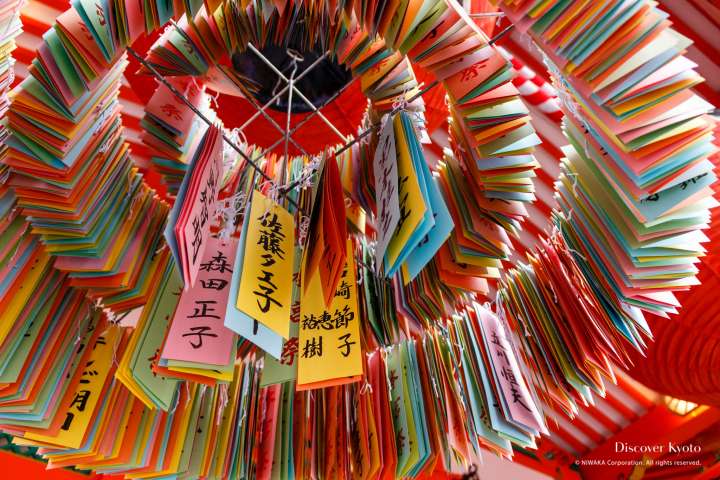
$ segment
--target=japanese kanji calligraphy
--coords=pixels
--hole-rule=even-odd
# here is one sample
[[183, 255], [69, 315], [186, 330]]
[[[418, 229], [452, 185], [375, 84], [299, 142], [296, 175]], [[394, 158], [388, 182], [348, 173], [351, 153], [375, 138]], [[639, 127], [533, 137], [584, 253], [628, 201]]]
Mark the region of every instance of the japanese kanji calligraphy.
[[242, 275], [236, 303], [236, 307], [284, 338], [289, 338], [292, 285], [292, 279], [288, 272], [292, 272], [295, 252], [294, 247], [294, 220], [289, 212], [256, 190], [252, 199], [251, 209], [248, 214], [252, 220], [245, 243]]
[[220, 184], [223, 173], [221, 137], [219, 129], [214, 127], [208, 129], [192, 161], [189, 171], [184, 180], [173, 208], [165, 235], [180, 269], [186, 290], [194, 286], [207, 248], [210, 236], [210, 225], [215, 217]]
[[329, 306], [325, 306], [318, 276], [310, 279], [310, 284], [302, 294], [300, 305], [298, 356], [298, 388], [310, 388], [314, 386], [340, 384], [357, 380], [357, 376], [362, 372], [362, 348], [360, 344], [355, 264], [351, 242], [347, 240], [346, 244], [347, 258], [341, 277], [341, 282], [347, 285], [349, 291], [347, 297], [343, 289], [337, 290]]
[[65, 419], [57, 434], [53, 436], [34, 434], [28, 434], [25, 438], [68, 448], [79, 448], [88, 434], [88, 429], [96, 415], [96, 406], [102, 403], [101, 397], [108, 384], [108, 376], [114, 371], [113, 356], [123, 338], [123, 330], [117, 325], [106, 325], [97, 327], [103, 329], [91, 347], [91, 352], [88, 359], [77, 371], [80, 378], [71, 402], [65, 415]]
[[539, 413], [531, 396], [519, 369], [517, 360], [498, 318], [490, 311], [476, 303], [475, 310], [482, 333], [484, 345], [491, 365], [495, 385], [499, 386], [498, 392], [501, 407], [506, 417], [523, 428], [535, 432], [540, 432], [543, 428]]
[[230, 284], [238, 241], [237, 237], [231, 237], [226, 243], [212, 236], [208, 238], [208, 247], [200, 264], [196, 283], [189, 289], [183, 290], [162, 349], [161, 359], [196, 363], [200, 369], [205, 365], [222, 366], [229, 366], [233, 364], [235, 349], [235, 334], [224, 326], [225, 312], [231, 295]]
[[399, 192], [398, 167], [396, 150], [394, 120], [388, 117], [384, 117], [383, 122], [384, 126], [380, 133], [378, 140], [378, 145], [375, 151], [373, 163], [373, 171], [375, 175], [375, 189], [377, 201], [376, 205], [378, 226], [378, 233], [375, 250], [375, 258], [378, 265], [382, 264], [386, 248], [400, 219]]
[[[302, 252], [300, 247], [296, 245], [295, 249], [292, 290], [292, 298], [290, 322], [289, 338], [283, 341], [282, 346], [282, 350], [279, 358], [275, 358], [269, 355], [265, 355], [261, 383], [262, 386], [278, 383], [288, 382], [297, 378], [297, 368], [299, 356], [299, 330], [300, 318], [301, 282], [300, 267], [302, 259]], [[348, 288], [348, 299], [349, 297], [349, 286]]]
[[[8, 450], [46, 461], [48, 470], [73, 476], [76, 469], [107, 477], [220, 480], [514, 478], [508, 459], [557, 478], [715, 478], [720, 467], [717, 357], [718, 219], [711, 215], [717, 194], [720, 9], [709, 0], [471, 0], [240, 0], [5, 0], [0, 3], [0, 460]], [[674, 455], [613, 451], [613, 439], [635, 440], [650, 433], [659, 440], [702, 444], [701, 450]], [[613, 465], [588, 465], [618, 453], [628, 454]]]

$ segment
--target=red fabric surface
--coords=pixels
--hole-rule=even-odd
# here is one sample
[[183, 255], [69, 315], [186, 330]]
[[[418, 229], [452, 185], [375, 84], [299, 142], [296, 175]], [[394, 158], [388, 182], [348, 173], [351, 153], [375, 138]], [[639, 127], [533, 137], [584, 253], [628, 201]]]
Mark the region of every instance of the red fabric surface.
[[[128, 53], [127, 56], [129, 63], [125, 70], [124, 75], [133, 91], [143, 105], [148, 103], [157, 86], [156, 81], [153, 76], [147, 75], [139, 75], [137, 73], [141, 66], [134, 56]], [[156, 32], [151, 35], [143, 35], [132, 44], [132, 48], [140, 55], [144, 57], [149, 49], [160, 36], [160, 32]]]

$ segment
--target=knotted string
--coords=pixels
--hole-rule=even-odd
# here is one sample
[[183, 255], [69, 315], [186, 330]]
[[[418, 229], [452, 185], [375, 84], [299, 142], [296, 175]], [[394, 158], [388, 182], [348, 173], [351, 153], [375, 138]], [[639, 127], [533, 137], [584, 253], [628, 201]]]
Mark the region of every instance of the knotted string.
[[216, 426], [220, 425], [222, 419], [221, 417], [225, 409], [229, 402], [228, 389], [227, 384], [221, 384], [219, 387], [219, 397], [218, 408], [216, 412]]

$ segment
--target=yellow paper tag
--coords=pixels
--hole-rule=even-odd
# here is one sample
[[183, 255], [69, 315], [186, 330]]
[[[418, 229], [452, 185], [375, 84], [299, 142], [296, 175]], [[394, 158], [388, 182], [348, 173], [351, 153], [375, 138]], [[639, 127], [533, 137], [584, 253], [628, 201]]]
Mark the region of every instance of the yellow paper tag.
[[119, 326], [111, 325], [100, 336], [93, 346], [93, 350], [85, 366], [81, 366], [84, 370], [73, 401], [65, 415], [66, 419], [57, 436], [48, 436], [30, 433], [25, 436], [26, 439], [49, 443], [75, 449], [81, 446], [103, 389], [107, 377], [113, 364], [113, 357], [116, 345], [119, 340], [122, 330]]
[[292, 286], [292, 277], [294, 258], [294, 230], [293, 217], [288, 211], [256, 190], [253, 196], [242, 267], [243, 271], [237, 298], [237, 308], [284, 338], [289, 338]]
[[310, 284], [302, 296], [300, 305], [301, 311], [299, 338], [298, 389], [302, 389], [302, 385], [326, 382], [323, 386], [344, 383], [353, 377], [362, 374], [362, 362], [357, 302], [356, 275], [351, 241], [348, 238], [346, 265], [332, 301], [329, 307], [325, 307], [319, 276], [314, 276], [309, 280]]
[[415, 170], [402, 124], [401, 115], [397, 115], [393, 118], [394, 124], [397, 153], [399, 184], [400, 220], [396, 228], [395, 232], [388, 245], [386, 255], [387, 265], [394, 265], [403, 248], [408, 242], [423, 218], [426, 210], [425, 204]]

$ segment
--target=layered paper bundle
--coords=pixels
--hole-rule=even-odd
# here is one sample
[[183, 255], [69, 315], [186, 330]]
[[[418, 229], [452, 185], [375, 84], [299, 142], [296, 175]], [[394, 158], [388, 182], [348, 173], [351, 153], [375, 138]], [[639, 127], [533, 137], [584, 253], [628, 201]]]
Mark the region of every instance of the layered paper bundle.
[[[3, 246], [0, 250], [0, 270], [3, 279], [0, 283], [0, 358], [2, 362], [0, 381], [11, 405], [13, 400], [18, 400], [18, 410], [8, 409], [8, 413], [21, 412], [26, 400], [34, 401], [36, 397], [32, 392], [44, 379], [38, 375], [43, 369], [32, 369], [24, 357], [31, 352], [49, 365], [56, 361], [52, 349], [37, 348], [52, 346], [57, 337], [51, 337], [50, 331], [65, 338], [66, 333], [55, 329], [55, 324], [72, 325], [68, 316], [63, 316], [64, 308], [58, 306], [57, 292], [68, 293], [68, 283], [65, 275], [52, 268], [52, 259], [44, 250], [36, 237], [31, 234], [29, 225], [19, 213], [12, 193], [6, 191], [1, 202], [3, 220], [0, 224], [0, 238]], [[81, 301], [82, 296], [77, 294], [69, 302]], [[42, 420], [45, 412], [41, 411], [37, 420]], [[51, 307], [56, 299], [55, 310]], [[59, 308], [61, 313], [55, 312]]]
[[[522, 220], [527, 214], [522, 203], [534, 200], [532, 181], [537, 164], [531, 152], [540, 141], [529, 122], [528, 112], [511, 80], [512, 66], [467, 16], [464, 10], [453, 2], [448, 2], [448, 8], [432, 20], [431, 31], [408, 52], [418, 64], [431, 70], [446, 89], [451, 113], [450, 136], [453, 152], [446, 154], [447, 167], [441, 168], [441, 183], [446, 201], [456, 226], [450, 242], [436, 255], [436, 265], [443, 280], [451, 285], [481, 292], [487, 292], [486, 278], [497, 278], [501, 260], [507, 259], [512, 246], [509, 236], [517, 235]], [[472, 203], [480, 208], [465, 208]], [[477, 222], [483, 216], [484, 226]]]
[[[533, 147], [540, 143], [511, 79], [511, 65], [454, 1], [361, 2], [117, 2], [99, 6], [82, 0], [62, 14], [39, 48], [30, 75], [12, 95], [7, 161], [19, 200], [1, 197], [0, 297], [0, 424], [19, 444], [40, 446], [53, 467], [72, 466], [136, 478], [307, 478], [403, 478], [466, 470], [484, 447], [509, 458], [515, 445], [530, 449], [546, 429], [540, 405], [549, 404], [572, 414], [612, 377], [611, 363], [624, 364], [628, 345], [641, 347], [649, 333], [639, 308], [668, 313], [675, 304], [670, 291], [690, 286], [712, 202], [706, 191], [714, 179], [704, 159], [711, 151], [705, 104], [687, 90], [699, 79], [680, 54], [684, 46], [650, 2], [509, 2], [509, 15], [537, 38], [558, 76], [571, 144], [557, 189], [564, 212], [553, 215], [558, 231], [501, 283], [495, 313], [476, 301], [499, 275], [533, 195]], [[221, 126], [202, 126], [163, 84], [149, 103], [143, 123], [159, 167], [177, 197], [162, 239], [168, 211], [134, 169], [122, 135], [117, 97], [128, 44], [186, 11], [192, 14], [168, 28], [147, 55], [147, 61], [214, 121], [200, 82], [248, 95], [250, 87], [229, 70], [231, 55], [252, 44], [319, 46], [351, 69], [371, 103], [367, 121], [377, 126], [373, 139], [314, 158], [281, 158], [241, 145], [253, 162], [225, 162]], [[437, 165], [429, 165], [423, 151], [424, 119], [413, 62], [430, 69], [449, 95], [451, 148]], [[130, 312], [123, 320], [108, 312]]]
[[385, 117], [373, 160], [373, 170], [375, 177], [377, 242], [375, 246], [375, 261], [378, 267], [382, 267], [385, 275], [391, 277], [397, 272], [402, 272], [403, 283], [407, 283], [417, 276], [446, 240], [453, 226], [437, 182], [432, 176], [419, 143], [417, 134], [407, 113], [402, 112], [391, 118]]
[[237, 336], [222, 324], [230, 294], [230, 282], [233, 271], [233, 263], [229, 260], [234, 258], [238, 239], [232, 238], [227, 241], [222, 241], [214, 237], [210, 237], [201, 261], [196, 283], [181, 293], [166, 335], [158, 364], [158, 371], [170, 376], [213, 384], [218, 380], [229, 382], [232, 377], [234, 361], [237, 353]]
[[83, 440], [95, 405], [104, 400], [104, 389], [111, 380], [114, 367], [114, 353], [122, 341], [128, 337], [121, 327], [111, 324], [101, 310], [94, 308], [81, 292], [71, 288], [65, 275], [49, 268], [48, 255], [44, 253], [45, 263], [34, 259], [32, 268], [43, 276], [35, 286], [29, 283], [37, 274], [25, 272], [24, 286], [7, 304], [12, 308], [22, 305], [22, 314], [15, 319], [11, 311], [3, 313], [3, 325], [10, 329], [3, 329], [0, 350], [2, 358], [2, 372], [0, 376], [0, 422], [4, 431], [14, 433], [18, 442], [28, 441], [36, 445], [52, 444], [65, 449], [78, 448]]
[[[72, 465], [106, 474], [124, 474], [133, 479], [177, 475], [225, 478], [232, 476], [252, 476], [256, 478], [299, 478], [322, 474], [332, 478], [351, 478], [350, 472], [362, 472], [362, 478], [415, 477], [441, 471], [464, 472], [464, 459], [476, 460], [481, 445], [505, 456], [511, 455], [510, 440], [529, 447], [545, 428], [539, 419], [536, 404], [521, 377], [516, 357], [496, 316], [477, 303], [447, 323], [448, 332], [429, 331], [416, 340], [405, 341], [362, 357], [366, 388], [354, 383], [307, 392], [295, 392], [293, 381], [263, 386], [261, 379], [262, 367], [254, 353], [235, 362], [227, 383], [211, 386], [189, 383], [185, 388], [175, 381], [156, 376], [138, 361], [161, 338], [167, 303], [179, 281], [168, 268], [150, 304], [152, 313], [142, 315], [132, 336], [99, 313], [89, 314], [86, 308], [65, 313], [85, 332], [79, 345], [73, 341], [77, 330], [58, 338], [58, 347], [70, 348], [69, 361], [55, 385], [57, 398], [47, 407], [41, 396], [33, 400], [33, 408], [45, 414], [44, 426], [10, 413], [21, 408], [3, 407], [3, 429], [14, 432], [16, 444], [38, 446], [52, 469]], [[142, 392], [154, 392], [149, 399]]]
[[[219, 243], [193, 288], [186, 292], [167, 249], [156, 255], [154, 270], [160, 272], [148, 303], [139, 316], [131, 336], [99, 317], [100, 334], [85, 369], [63, 379], [62, 387], [71, 392], [73, 377], [93, 382], [86, 388], [77, 388], [67, 409], [46, 410], [46, 418], [55, 426], [73, 416], [71, 433], [56, 430], [30, 431], [27, 419], [6, 430], [16, 433], [16, 444], [37, 445], [53, 467], [73, 465], [105, 473], [152, 477], [175, 474], [200, 475], [215, 478], [252, 473], [259, 478], [295, 478], [322, 469], [330, 478], [351, 477], [348, 468], [361, 469], [370, 477], [418, 476], [438, 471], [464, 472], [466, 461], [475, 461], [481, 445], [505, 456], [511, 455], [511, 442], [531, 447], [544, 428], [519, 360], [497, 318], [480, 304], [464, 309], [437, 329], [437, 324], [414, 339], [361, 356], [362, 337], [357, 330], [349, 337], [341, 330], [326, 331], [325, 317], [336, 327], [345, 299], [359, 302], [345, 318], [349, 325], [369, 325], [366, 312], [372, 298], [353, 293], [356, 288], [367, 288], [365, 281], [355, 284], [353, 269], [344, 276], [330, 311], [323, 304], [317, 282], [304, 297], [299, 284], [292, 295], [300, 299], [297, 320], [299, 332], [294, 353], [292, 343], [285, 342], [280, 361], [293, 357], [300, 365], [287, 372], [270, 371], [268, 355], [261, 370], [253, 351], [234, 349], [233, 335], [220, 324], [223, 296], [233, 292], [224, 281], [239, 267], [230, 260], [238, 239], [232, 238], [226, 248]], [[359, 363], [357, 373], [365, 375], [366, 388], [355, 382], [305, 393], [296, 390], [319, 384], [306, 385], [305, 360], [320, 360], [309, 372], [332, 380], [325, 385], [336, 385], [348, 382], [337, 360], [328, 368], [329, 353], [338, 338]], [[318, 334], [322, 334], [324, 356], [317, 358]], [[312, 309], [317, 300], [329, 315]], [[232, 360], [229, 374], [225, 362], [228, 350]], [[252, 202], [244, 216], [252, 218]], [[302, 174], [297, 163], [290, 170]], [[354, 248], [348, 251], [348, 258], [355, 258]], [[345, 450], [349, 437], [357, 439]], [[336, 350], [340, 359], [345, 349]]]
[[[307, 31], [304, 24], [294, 23], [284, 26], [288, 29], [281, 38], [274, 22], [284, 23], [295, 17], [308, 14], [305, 6], [294, 2], [289, 4], [290, 11], [276, 12], [268, 21], [264, 10], [251, 3], [245, 11], [229, 9], [221, 2], [213, 12], [208, 13], [208, 6], [203, 6], [192, 21], [182, 21], [168, 29], [156, 42], [147, 54], [146, 59], [150, 65], [163, 75], [174, 77], [194, 76], [204, 78], [216, 91], [252, 98], [253, 82], [232, 68], [231, 57], [236, 49], [244, 50], [249, 42], [258, 49], [269, 44], [281, 46], [291, 39], [315, 39], [306, 41], [332, 46], [330, 53], [351, 70], [355, 78], [359, 78], [362, 91], [372, 102], [371, 119], [391, 110], [397, 102], [409, 99], [419, 91], [409, 60], [399, 52], [392, 50], [382, 38], [371, 38], [365, 30], [359, 28], [355, 15], [351, 16], [346, 26], [341, 22], [332, 24], [332, 28]], [[417, 126], [424, 124], [422, 114], [424, 107], [420, 98], [407, 107], [417, 113]], [[262, 25], [275, 32], [274, 36], [263, 35], [263, 31], [254, 29], [249, 25]], [[238, 27], [238, 31], [229, 32], [220, 27], [229, 21]]]
[[533, 381], [544, 400], [571, 415], [577, 413], [577, 402], [590, 402], [592, 392], [604, 394], [603, 378], [614, 381], [611, 364], [626, 365], [628, 345], [641, 351], [651, 334], [642, 310], [662, 315], [676, 311], [679, 304], [672, 293], [692, 286], [706, 238], [701, 231], [709, 225], [709, 209], [716, 205], [709, 185], [716, 180], [707, 156], [713, 153], [711, 123], [705, 113], [711, 107], [688, 89], [700, 80], [683, 54], [687, 41], [670, 29], [666, 17], [652, 2], [604, 2], [584, 8], [583, 3], [527, 2], [502, 4], [512, 21], [536, 40], [554, 77], [565, 116], [564, 129], [571, 145], [563, 149], [564, 156], [556, 189], [561, 211], [553, 214], [555, 228], [552, 237], [506, 278], [500, 290], [503, 308], [515, 330]]
[[[528, 254], [528, 263], [517, 264], [502, 281], [498, 295], [499, 310], [505, 316], [516, 335], [515, 342], [529, 368], [526, 378], [532, 378], [538, 393], [548, 405], [556, 405], [570, 417], [578, 413], [578, 405], [592, 402], [592, 394], [605, 395], [604, 379], [614, 381], [612, 365], [627, 365], [626, 340], [627, 331], [606, 310], [604, 301], [586, 280], [582, 269], [573, 257], [577, 252], [567, 245], [559, 232], [567, 229], [567, 221], [557, 214], [558, 230], [548, 239], [543, 239], [536, 251]], [[643, 338], [651, 333], [640, 315], [638, 329], [632, 330], [632, 339], [644, 345]]]
[[560, 6], [557, 2], [515, 2], [505, 10], [518, 28], [531, 34], [543, 52], [558, 87], [565, 116], [564, 128], [572, 147], [565, 151], [561, 176], [557, 186], [560, 204], [572, 227], [564, 232], [570, 245], [585, 257], [581, 263], [587, 278], [601, 296], [630, 341], [637, 345], [637, 308], [663, 315], [676, 311], [678, 303], [672, 292], [695, 285], [696, 264], [704, 253], [702, 245], [708, 238], [701, 231], [709, 226], [709, 209], [716, 205], [710, 185], [716, 180], [708, 157], [716, 150], [712, 143], [713, 121], [705, 114], [713, 108], [689, 89], [702, 80], [694, 70], [695, 65], [683, 55], [690, 41], [671, 29], [666, 14], [649, 1], [605, 2], [584, 10], [578, 2]]
[[15, 78], [13, 69], [14, 61], [12, 57], [12, 52], [15, 47], [15, 39], [22, 31], [22, 24], [20, 20], [20, 10], [25, 1], [22, 0], [13, 0], [5, 3], [0, 9], [0, 54], [0, 119], [0, 149], [5, 150], [5, 140], [8, 134], [6, 127], [5, 114], [9, 106], [9, 100], [7, 94]]
[[19, 231], [21, 235], [27, 230], [27, 222], [18, 213], [16, 209], [16, 197], [9, 187], [8, 182], [10, 174], [9, 168], [5, 162], [7, 155], [7, 149], [6, 140], [10, 132], [7, 128], [7, 119], [6, 114], [9, 104], [8, 93], [15, 77], [13, 67], [15, 63], [11, 53], [15, 48], [15, 38], [21, 31], [20, 12], [23, 2], [19, 0], [6, 3], [0, 10], [0, 69], [0, 213], [3, 220], [1, 229], [5, 233], [8, 228], [12, 229], [3, 245], [13, 245]]
[[[143, 141], [152, 151], [152, 161], [155, 168], [161, 175], [170, 195], [177, 195], [181, 183], [190, 163], [207, 128], [207, 124], [200, 119], [188, 106], [174, 95], [166, 85], [159, 83], [145, 110], [145, 115], [141, 121], [144, 131], [142, 137]], [[187, 99], [209, 119], [214, 119], [214, 113], [210, 106], [209, 97], [190, 80], [177, 81], [170, 79], [171, 84], [186, 95]]]
[[512, 67], [499, 50], [489, 45], [487, 38], [467, 16], [463, 9], [450, 2], [451, 7], [437, 22], [435, 35], [424, 38], [410, 53], [421, 66], [431, 69], [443, 83], [448, 93], [452, 118], [451, 134], [467, 169], [487, 198], [521, 201], [532, 201], [532, 171], [537, 165], [531, 154], [534, 146], [540, 143], [530, 126], [526, 108], [519, 99], [517, 91], [510, 81], [512, 77]]
[[92, 289], [91, 295], [103, 298], [103, 303], [119, 312], [144, 303], [152, 277], [149, 271], [153, 254], [159, 246], [158, 230], [165, 220], [167, 209], [144, 183], [129, 159], [127, 146], [122, 137], [117, 96], [121, 76], [126, 63], [119, 49], [122, 38], [112, 36], [107, 22], [108, 12], [92, 9], [92, 21], [80, 5], [80, 10], [72, 8], [59, 17], [57, 25], [45, 35], [45, 41], [30, 69], [32, 73], [13, 94], [8, 120], [14, 135], [7, 141], [10, 151], [6, 162], [16, 174], [12, 180], [22, 212], [30, 220], [33, 233], [38, 234], [46, 250], [57, 257], [54, 267], [69, 273], [70, 282], [75, 286]]
[[195, 284], [208, 243], [210, 235], [210, 227], [216, 215], [223, 174], [222, 149], [222, 133], [218, 127], [212, 125], [203, 136], [192, 160], [179, 190], [177, 199], [169, 216], [164, 234], [186, 289], [191, 288]]
[[8, 134], [6, 111], [9, 105], [7, 94], [14, 78], [12, 52], [15, 46], [14, 39], [20, 32], [20, 8], [24, 2], [8, 2], [0, 8], [0, 110], [2, 116], [0, 123], [0, 185], [0, 274], [3, 280], [0, 284], [0, 399], [0, 423], [8, 422], [7, 432], [21, 424], [41, 430], [51, 426], [50, 417], [62, 408], [62, 393], [52, 391], [62, 380], [62, 376], [77, 359], [70, 353], [88, 321], [80, 322], [77, 313], [79, 307], [86, 313], [89, 306], [80, 295], [70, 293], [66, 276], [53, 268], [51, 256], [44, 250], [37, 237], [30, 232], [30, 226], [17, 205], [17, 199], [10, 185], [11, 171], [5, 163], [9, 153], [6, 143]]

